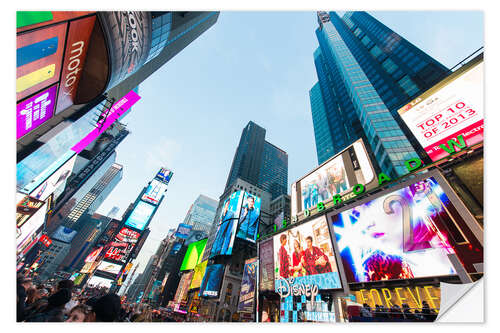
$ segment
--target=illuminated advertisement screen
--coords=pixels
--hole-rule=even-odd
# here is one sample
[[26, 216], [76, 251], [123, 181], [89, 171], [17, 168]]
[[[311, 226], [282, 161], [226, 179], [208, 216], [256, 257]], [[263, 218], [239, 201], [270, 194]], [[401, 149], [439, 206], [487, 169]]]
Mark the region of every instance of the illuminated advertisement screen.
[[88, 255], [84, 261], [86, 263], [91, 263], [95, 262], [97, 258], [101, 252], [103, 248], [104, 247], [98, 247], [98, 248], [94, 250]]
[[[455, 252], [450, 243], [450, 226], [455, 224], [454, 219], [448, 212], [451, 207], [450, 200], [433, 176], [382, 196], [332, 216], [332, 224], [348, 282], [367, 282], [383, 280], [406, 279], [457, 274], [448, 257]], [[463, 237], [458, 232], [452, 237]]]
[[94, 13], [96, 13], [91, 11], [16, 11], [16, 32], [19, 33], [28, 30], [30, 30], [44, 26], [72, 19]]
[[175, 237], [183, 239], [187, 239], [190, 234], [191, 231], [193, 226], [181, 223], [180, 223], [175, 234]]
[[259, 242], [259, 287], [261, 291], [274, 291], [274, 261], [273, 238]]
[[109, 247], [105, 254], [104, 258], [125, 263], [129, 254], [130, 254], [138, 240], [141, 234], [128, 228], [124, 227], [120, 231], [115, 237], [113, 241], [109, 245]]
[[97, 268], [98, 271], [100, 271], [114, 275], [117, 275], [120, 271], [122, 267], [122, 265], [106, 261], [102, 261]]
[[167, 188], [167, 184], [161, 182], [155, 179], [153, 179], [147, 188], [141, 199], [142, 200], [150, 203], [156, 205], [158, 204], [160, 200], [163, 196]]
[[292, 184], [291, 199], [291, 215], [295, 216], [305, 210], [311, 210], [320, 202], [326, 203], [331, 202], [333, 197], [338, 194], [342, 196], [343, 200], [350, 199], [349, 195], [353, 196], [352, 189], [356, 184], [363, 184], [367, 190], [378, 186], [378, 182], [371, 162], [362, 140], [360, 139], [347, 148], [342, 152], [333, 157], [311, 173], [300, 180]]
[[155, 206], [149, 204], [142, 201], [139, 202], [134, 209], [128, 218], [125, 225], [142, 231], [145, 227], [153, 213], [155, 209]]
[[209, 260], [206, 260], [202, 262], [195, 266], [193, 275], [190, 286], [189, 285], [189, 290], [194, 289], [200, 288], [206, 269], [208, 261]]
[[47, 205], [43, 204], [21, 227], [16, 227], [16, 242], [18, 253], [19, 253], [28, 246], [37, 240], [35, 236], [37, 231], [44, 223], [47, 209]]
[[38, 200], [28, 196], [21, 195], [22, 200], [17, 203], [16, 212], [16, 223], [17, 227], [21, 227], [31, 216], [37, 212], [40, 207], [44, 204], [44, 201]]
[[483, 141], [484, 82], [484, 65], [482, 60], [471, 66], [464, 66], [411, 102], [403, 107], [398, 111], [404, 121], [432, 160], [436, 161], [449, 155], [447, 151], [439, 146], [441, 145], [449, 146], [448, 141], [453, 139], [457, 141], [457, 136], [462, 135], [468, 147]]
[[240, 216], [238, 222], [238, 231], [236, 237], [255, 243], [259, 227], [259, 219], [261, 207], [261, 198], [253, 195], [247, 192], [244, 192], [243, 202]]
[[439, 312], [441, 303], [441, 291], [439, 286], [425, 285], [421, 286], [411, 286], [392, 288], [373, 288], [361, 289], [357, 291], [352, 291], [355, 297], [356, 302], [360, 304], [367, 304], [374, 309], [376, 305], [380, 305], [385, 308], [390, 308], [394, 305], [398, 305], [401, 309], [405, 303], [412, 309], [421, 309], [423, 300], [428, 303], [429, 307]]
[[78, 232], [74, 230], [61, 225], [62, 226], [59, 226], [51, 237], [56, 240], [66, 243], [71, 243], [71, 242]]
[[243, 275], [240, 292], [238, 308], [237, 312], [242, 312], [253, 313], [254, 309], [254, 300], [256, 288], [256, 277], [258, 266], [258, 258], [253, 258], [245, 261], [245, 263]]
[[204, 297], [213, 297], [217, 298], [219, 295], [221, 285], [224, 272], [225, 266], [221, 264], [213, 264], [215, 265], [210, 265], [206, 267], [205, 273], [201, 284], [199, 292], [199, 296]]
[[171, 179], [173, 175], [173, 172], [170, 170], [162, 167], [155, 177], [157, 179], [167, 184], [168, 184]]
[[197, 265], [201, 262], [205, 248], [207, 243], [207, 238], [190, 244], [187, 249], [186, 254], [181, 265], [180, 271], [189, 270], [194, 269], [196, 265]]
[[336, 259], [325, 216], [320, 216], [310, 221], [273, 236], [275, 276], [275, 291], [283, 295], [293, 286], [298, 285], [316, 285], [318, 290], [329, 289], [337, 289], [342, 288]]
[[181, 249], [182, 245], [182, 244], [178, 242], [176, 243], [172, 246], [171, 253], [171, 255], [173, 255], [177, 254], [180, 249]]
[[183, 273], [179, 283], [178, 286], [174, 299], [174, 303], [178, 304], [182, 302], [186, 302], [187, 300], [187, 295], [188, 289], [192, 279], [193, 273], [192, 271], [184, 273]]
[[112, 284], [113, 280], [111, 279], [104, 278], [94, 275], [87, 281], [87, 285], [95, 287], [103, 287], [110, 288]]

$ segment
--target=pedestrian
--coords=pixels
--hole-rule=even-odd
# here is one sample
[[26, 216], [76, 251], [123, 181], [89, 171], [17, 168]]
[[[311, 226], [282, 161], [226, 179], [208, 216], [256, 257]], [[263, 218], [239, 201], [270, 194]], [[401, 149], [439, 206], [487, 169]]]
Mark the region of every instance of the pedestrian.
[[93, 305], [92, 309], [95, 314], [95, 322], [114, 322], [119, 320], [121, 311], [121, 301], [119, 296], [113, 293], [109, 293], [97, 299]]
[[48, 304], [44, 307], [38, 312], [26, 319], [26, 321], [31, 322], [64, 322], [64, 315], [63, 311], [66, 304], [71, 298], [71, 293], [67, 288], [59, 290], [48, 298]]
[[89, 307], [83, 304], [81, 304], [72, 308], [69, 313], [68, 318], [65, 322], [85, 322], [94, 321], [95, 317], [90, 315], [91, 311]]
[[25, 320], [27, 290], [32, 287], [32, 280], [21, 274], [17, 276], [16, 282], [17, 286], [17, 291], [16, 318], [17, 322], [21, 322]]

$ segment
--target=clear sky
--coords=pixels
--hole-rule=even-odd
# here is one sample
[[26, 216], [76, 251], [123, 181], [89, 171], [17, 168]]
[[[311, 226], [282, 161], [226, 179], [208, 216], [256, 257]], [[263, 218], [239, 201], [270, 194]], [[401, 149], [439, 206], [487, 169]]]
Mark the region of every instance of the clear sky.
[[[265, 139], [287, 152], [289, 156], [288, 185], [317, 166], [312, 120], [308, 92], [317, 80], [313, 60], [313, 53], [317, 46], [314, 30], [318, 27], [315, 12], [277, 12], [221, 12], [218, 22], [141, 84], [138, 91], [142, 98], [124, 120], [131, 133], [117, 148], [117, 163], [124, 165], [123, 178], [100, 208], [98, 213], [107, 214], [113, 206], [119, 206], [120, 216], [161, 166], [169, 167], [174, 173], [164, 200], [150, 226], [152, 231], [135, 263], [141, 262], [138, 272], [143, 270], [147, 262], [169, 230], [182, 222], [190, 206], [200, 193], [216, 199], [222, 194], [243, 127], [251, 120], [268, 130]], [[379, 20], [446, 66], [451, 67], [483, 45], [483, 13], [479, 11], [401, 11], [385, 12], [369, 12]]]

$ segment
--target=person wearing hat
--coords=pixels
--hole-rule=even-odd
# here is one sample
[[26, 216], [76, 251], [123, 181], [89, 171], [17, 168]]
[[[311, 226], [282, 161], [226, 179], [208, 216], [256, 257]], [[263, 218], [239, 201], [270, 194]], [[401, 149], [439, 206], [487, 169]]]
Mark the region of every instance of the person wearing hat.
[[31, 279], [27, 278], [20, 273], [17, 277], [17, 295], [16, 318], [17, 322], [21, 322], [25, 319], [26, 303], [26, 295], [28, 289], [32, 288], [33, 284]]
[[37, 313], [34, 315], [26, 319], [27, 322], [64, 322], [64, 315], [63, 311], [66, 304], [71, 298], [71, 291], [68, 289], [60, 289], [55, 293], [48, 298], [48, 304]]

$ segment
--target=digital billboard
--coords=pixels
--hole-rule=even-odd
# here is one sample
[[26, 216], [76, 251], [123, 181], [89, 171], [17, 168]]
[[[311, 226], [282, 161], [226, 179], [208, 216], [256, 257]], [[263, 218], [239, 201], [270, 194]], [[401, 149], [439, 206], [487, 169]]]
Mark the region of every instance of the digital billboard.
[[195, 266], [193, 275], [190, 286], [189, 285], [189, 290], [194, 289], [200, 288], [206, 269], [208, 261], [209, 260], [205, 260]]
[[394, 305], [398, 305], [401, 309], [405, 303], [412, 309], [421, 309], [423, 300], [428, 303], [429, 307], [438, 311], [439, 312], [441, 302], [441, 291], [439, 286], [425, 285], [420, 286], [410, 286], [390, 288], [372, 288], [362, 289], [355, 291], [351, 291], [354, 295], [357, 303], [362, 304], [367, 303], [371, 308], [375, 308], [376, 305], [380, 305], [385, 308], [390, 308]]
[[23, 198], [17, 203], [16, 212], [16, 224], [18, 228], [22, 226], [31, 216], [37, 212], [40, 207], [44, 204], [44, 201], [38, 200], [28, 196], [21, 195], [20, 197]]
[[274, 260], [273, 239], [271, 238], [260, 242], [259, 243], [259, 290], [264, 291], [274, 291]]
[[172, 247], [171, 252], [170, 254], [173, 255], [177, 254], [180, 249], [182, 248], [182, 244], [179, 242], [175, 242], [177, 243], [174, 243]]
[[456, 271], [450, 260], [450, 255], [455, 253], [450, 241], [452, 237], [464, 241], [463, 234], [460, 230], [452, 228], [458, 216], [452, 216], [449, 212], [453, 207], [448, 197], [434, 177], [430, 177], [361, 204], [330, 217], [348, 282], [369, 282], [373, 281], [454, 275]]
[[186, 254], [181, 265], [180, 270], [181, 271], [194, 269], [196, 265], [197, 265], [201, 262], [205, 248], [207, 243], [207, 239], [205, 239], [189, 244], [187, 249]]
[[86, 263], [91, 263], [95, 262], [97, 258], [103, 249], [103, 247], [102, 246], [95, 249], [88, 255], [84, 261]]
[[362, 139], [360, 139], [340, 153], [331, 158], [305, 177], [292, 184], [291, 197], [291, 212], [292, 216], [296, 216], [305, 210], [310, 210], [315, 208], [320, 201], [326, 204], [332, 202], [332, 198], [337, 195], [341, 195], [346, 200], [350, 195], [354, 196], [352, 192], [353, 187], [358, 184], [364, 185], [367, 190], [378, 186], [378, 180]]
[[97, 270], [103, 272], [108, 273], [113, 275], [117, 275], [120, 271], [122, 267], [122, 265], [106, 261], [103, 260], [97, 267]]
[[148, 186], [146, 190], [141, 199], [142, 200], [151, 203], [151, 204], [158, 205], [165, 192], [167, 188], [167, 184], [161, 182], [155, 179], [153, 179]]
[[87, 285], [95, 287], [103, 287], [110, 288], [114, 280], [101, 277], [94, 275], [87, 281]]
[[183, 239], [187, 239], [193, 227], [193, 226], [181, 223], [180, 223], [175, 234], [175, 237]]
[[51, 24], [69, 20], [90, 14], [95, 13], [91, 11], [16, 11], [16, 32], [19, 33], [25, 31], [30, 30]]
[[238, 312], [254, 313], [254, 304], [255, 292], [257, 287], [256, 282], [256, 278], [258, 267], [258, 258], [252, 258], [245, 261], [245, 263], [243, 275], [240, 292], [238, 308]]
[[183, 273], [179, 283], [178, 282], [178, 287], [176, 293], [174, 297], [174, 303], [179, 304], [182, 302], [187, 302], [187, 294], [188, 290], [193, 274], [192, 270], [191, 272], [187, 272]]
[[275, 290], [283, 297], [298, 285], [307, 285], [314, 286], [317, 290], [330, 289], [338, 289], [342, 288], [338, 267], [325, 215], [312, 220], [273, 236], [275, 279]]
[[199, 296], [204, 297], [213, 297], [217, 298], [219, 295], [220, 289], [225, 268], [225, 266], [221, 264], [216, 264], [212, 265], [207, 265], [205, 272], [200, 288], [199, 292]]
[[53, 239], [66, 243], [71, 243], [71, 242], [78, 232], [72, 229], [61, 225], [56, 230], [52, 236], [52, 240]]
[[21, 226], [16, 228], [16, 238], [17, 254], [22, 253], [24, 249], [32, 244], [38, 240], [38, 235], [37, 231], [41, 228], [45, 221], [47, 209], [47, 205], [44, 204], [28, 219]]
[[238, 222], [238, 229], [236, 237], [255, 243], [257, 237], [259, 226], [259, 220], [261, 208], [261, 198], [253, 195], [245, 191], [244, 194], [242, 206], [241, 211]]
[[157, 179], [167, 184], [168, 184], [171, 179], [173, 175], [173, 172], [170, 170], [162, 167], [155, 177]]
[[140, 200], [128, 218], [125, 225], [142, 231], [145, 227], [153, 213], [156, 207]]
[[53, 116], [57, 90], [57, 85], [53, 85], [37, 94], [17, 104], [16, 109], [16, 119], [17, 127], [16, 139], [19, 139], [44, 123]]
[[109, 247], [105, 254], [104, 258], [124, 263], [140, 237], [140, 233], [125, 227], [123, 227], [120, 231], [115, 237], [113, 241], [109, 245]]
[[450, 146], [449, 141], [458, 141], [458, 136], [462, 134], [466, 145], [471, 146], [483, 141], [484, 85], [484, 64], [482, 59], [463, 66], [414, 100], [398, 110], [403, 120], [432, 160], [436, 161], [450, 154], [441, 145]]

